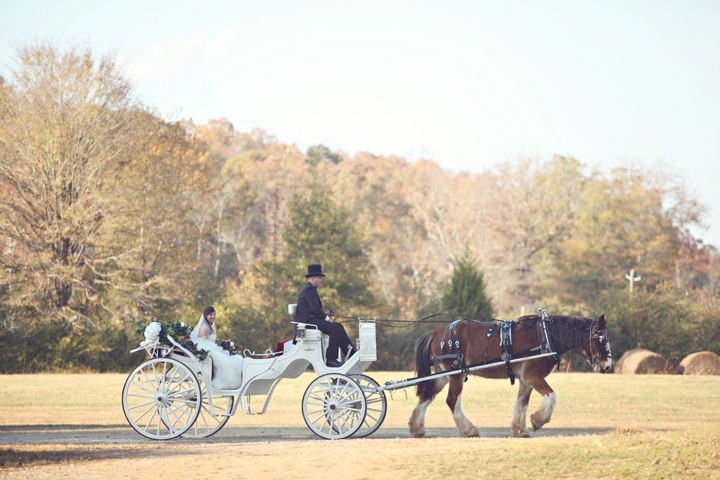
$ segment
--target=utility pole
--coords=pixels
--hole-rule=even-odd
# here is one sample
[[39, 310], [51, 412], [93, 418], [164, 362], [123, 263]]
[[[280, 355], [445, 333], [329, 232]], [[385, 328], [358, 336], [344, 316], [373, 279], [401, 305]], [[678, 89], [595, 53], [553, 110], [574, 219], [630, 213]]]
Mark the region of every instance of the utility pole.
[[634, 287], [634, 283], [641, 280], [641, 276], [639, 274], [636, 278], [635, 274], [635, 270], [631, 268], [630, 274], [626, 274], [625, 277], [629, 282], [629, 292], [632, 293]]

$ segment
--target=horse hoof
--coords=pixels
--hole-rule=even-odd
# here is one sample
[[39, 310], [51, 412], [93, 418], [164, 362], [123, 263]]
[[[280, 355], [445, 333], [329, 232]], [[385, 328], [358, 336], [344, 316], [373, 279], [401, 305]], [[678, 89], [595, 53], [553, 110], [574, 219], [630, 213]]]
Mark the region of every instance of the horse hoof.
[[539, 429], [540, 429], [542, 425], [538, 425], [533, 419], [531, 419], [531, 423], [533, 428], [533, 432], [535, 432]]

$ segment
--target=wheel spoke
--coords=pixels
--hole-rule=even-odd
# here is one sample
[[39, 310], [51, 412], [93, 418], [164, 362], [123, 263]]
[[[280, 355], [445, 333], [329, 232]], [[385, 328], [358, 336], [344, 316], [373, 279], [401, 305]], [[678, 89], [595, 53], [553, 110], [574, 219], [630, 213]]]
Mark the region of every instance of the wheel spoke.
[[[154, 405], [154, 398], [153, 400], [146, 402], [141, 403], [133, 405], [134, 406], [128, 406], [129, 411], [130, 410], [133, 410], [139, 408], [150, 405]], [[148, 410], [147, 409], [145, 413], [147, 413]]]
[[319, 408], [321, 409], [308, 410], [307, 412], [308, 414], [319, 413], [319, 412], [323, 413], [325, 412], [325, 408]]
[[[135, 419], [137, 421], [136, 422], [141, 420], [146, 415], [151, 411], [154, 409], [156, 410], [156, 405], [155, 407], [154, 401], [140, 416]], [[150, 418], [149, 422], [153, 421], [152, 420], [152, 418]]]
[[347, 418], [346, 414], [342, 413], [335, 417], [333, 422], [334, 424], [336, 420], [342, 423], [342, 425], [346, 428], [339, 427], [337, 428], [339, 432], [341, 434], [350, 429], [350, 427], [346, 419]]
[[130, 397], [140, 398], [147, 399], [153, 399], [153, 401], [155, 397], [154, 393], [153, 395], [146, 395], [134, 393], [128, 393], [127, 396]]
[[[133, 385], [142, 390], [148, 393], [149, 395], [154, 397], [155, 392], [151, 389], [146, 387], [141, 383], [138, 381], [133, 379], [132, 384]], [[148, 383], [149, 385], [150, 381], [148, 378]], [[144, 376], [147, 378], [147, 375]]]
[[[187, 424], [181, 420], [184, 415], [184, 411], [172, 404], [171, 404], [164, 408], [166, 412], [166, 417], [169, 423], [168, 427], [172, 429], [174, 426], [179, 424], [181, 429]], [[170, 415], [176, 420], [170, 423]], [[178, 410], [181, 413], [178, 416]]]
[[[158, 413], [159, 409], [156, 405], [152, 410], [153, 410], [152, 414], [147, 423], [145, 429], [146, 430], [150, 427], [153, 422], [153, 421]], [[158, 420], [158, 424], [160, 423]]]

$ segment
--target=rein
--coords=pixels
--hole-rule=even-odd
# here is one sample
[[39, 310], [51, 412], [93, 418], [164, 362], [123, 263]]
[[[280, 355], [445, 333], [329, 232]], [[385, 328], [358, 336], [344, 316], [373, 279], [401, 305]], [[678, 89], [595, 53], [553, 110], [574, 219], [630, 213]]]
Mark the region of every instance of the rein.
[[[443, 324], [448, 323], [448, 320], [429, 320], [429, 319], [442, 315], [462, 316], [464, 321], [487, 323], [494, 323], [498, 321], [495, 319], [481, 317], [481, 320], [470, 319], [471, 315], [449, 312], [440, 312], [423, 317], [417, 320], [399, 319], [388, 319], [376, 318], [374, 319], [377, 325], [383, 326], [389, 328], [404, 328], [421, 323], [438, 323]], [[345, 316], [335, 315], [334, 318], [338, 318], [350, 320], [360, 320], [362, 317], [352, 316]], [[339, 321], [335, 323], [347, 323], [343, 321]]]

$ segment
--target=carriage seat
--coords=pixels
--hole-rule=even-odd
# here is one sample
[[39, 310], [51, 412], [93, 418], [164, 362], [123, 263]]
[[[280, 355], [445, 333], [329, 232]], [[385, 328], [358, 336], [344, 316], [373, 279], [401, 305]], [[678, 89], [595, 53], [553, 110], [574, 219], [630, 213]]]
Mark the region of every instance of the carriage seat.
[[[303, 323], [295, 321], [293, 321], [294, 326], [294, 330], [292, 346], [288, 347], [286, 342], [285, 348], [292, 348], [297, 342], [298, 338], [313, 339], [318, 339], [322, 341], [323, 345], [323, 353], [329, 344], [329, 336], [324, 334], [318, 329], [316, 325]], [[288, 313], [294, 317], [296, 314], [297, 304], [288, 304]]]
[[[294, 326], [293, 343], [296, 343], [298, 338], [298, 327], [301, 326], [301, 328], [305, 330], [305, 333], [302, 335], [306, 335], [310, 332], [316, 332], [317, 338], [323, 338], [326, 342], [329, 336], [324, 334], [318, 330], [317, 325], [309, 324], [293, 321]], [[288, 304], [288, 314], [295, 317], [297, 309], [297, 304]], [[307, 336], [302, 338], [316, 338]]]

